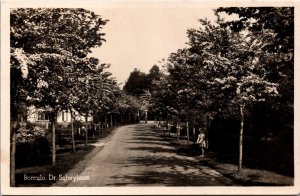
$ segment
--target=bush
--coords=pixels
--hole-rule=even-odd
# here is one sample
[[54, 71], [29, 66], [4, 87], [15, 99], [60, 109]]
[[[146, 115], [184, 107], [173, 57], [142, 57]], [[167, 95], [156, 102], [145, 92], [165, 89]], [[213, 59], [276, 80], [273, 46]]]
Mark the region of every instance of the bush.
[[26, 123], [20, 123], [20, 127], [17, 131], [16, 140], [17, 143], [25, 143], [32, 142], [37, 138], [41, 137], [45, 137], [46, 135], [46, 131], [43, 129], [37, 126], [30, 125]]
[[17, 137], [16, 142], [17, 140], [16, 151], [16, 167], [32, 166], [37, 165], [43, 164], [49, 161], [50, 157], [50, 146], [49, 142], [46, 137], [46, 132], [42, 128], [35, 126], [29, 125], [25, 123], [21, 123], [19, 128], [17, 132]]

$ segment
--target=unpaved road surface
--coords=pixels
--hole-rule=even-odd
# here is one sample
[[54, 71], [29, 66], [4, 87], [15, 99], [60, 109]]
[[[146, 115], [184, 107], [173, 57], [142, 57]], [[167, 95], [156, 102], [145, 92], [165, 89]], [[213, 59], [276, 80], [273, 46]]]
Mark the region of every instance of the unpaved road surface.
[[139, 124], [123, 126], [115, 129], [112, 136], [104, 143], [102, 141], [103, 148], [96, 153], [87, 163], [84, 170], [77, 175], [83, 177], [83, 180], [70, 181], [67, 186], [87, 187], [116, 186], [222, 186], [231, 185], [231, 181], [207, 166], [199, 164], [198, 157], [190, 157], [177, 154], [175, 149], [169, 143], [165, 141], [151, 127], [154, 125], [150, 123], [148, 124]]

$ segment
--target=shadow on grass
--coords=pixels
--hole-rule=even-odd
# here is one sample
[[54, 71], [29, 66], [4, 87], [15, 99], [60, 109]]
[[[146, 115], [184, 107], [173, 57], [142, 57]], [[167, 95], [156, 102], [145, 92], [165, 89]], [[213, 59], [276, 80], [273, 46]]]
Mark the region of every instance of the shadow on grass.
[[[238, 172], [238, 166], [237, 168], [238, 159], [237, 155], [231, 154], [223, 154], [211, 152], [208, 152], [205, 159], [199, 159], [198, 164], [202, 165], [206, 165], [214, 169], [219, 172], [224, 176], [234, 181], [234, 183], [239, 185], [246, 186], [288, 186], [293, 185], [293, 178], [275, 173], [272, 171], [268, 171], [258, 167], [257, 168], [252, 166], [248, 163], [248, 167], [250, 165], [250, 168], [245, 168], [240, 172]], [[178, 143], [176, 140], [176, 136], [172, 135], [172, 137], [160, 134], [160, 137], [174, 146], [177, 150], [177, 154], [185, 156], [199, 156], [200, 152], [199, 146], [194, 144], [187, 144], [186, 141], [180, 140]]]
[[[100, 135], [95, 135], [95, 137], [89, 136], [88, 145], [84, 145], [85, 140], [76, 140], [76, 150], [74, 153], [73, 151], [71, 142], [65, 145], [60, 145], [56, 152], [56, 157], [57, 157], [55, 166], [52, 166], [51, 160], [51, 156], [49, 156], [49, 160], [44, 163], [45, 164], [40, 164], [35, 166], [27, 167], [21, 167], [16, 170], [16, 187], [33, 187], [50, 186], [57, 181], [55, 180], [51, 180], [48, 176], [54, 176], [58, 177], [65, 174], [70, 170], [79, 162], [83, 160], [85, 156], [89, 155], [90, 153], [96, 147], [92, 144], [104, 138], [110, 137], [113, 130], [119, 126], [114, 126], [101, 131]], [[32, 177], [33, 180], [27, 180]]]

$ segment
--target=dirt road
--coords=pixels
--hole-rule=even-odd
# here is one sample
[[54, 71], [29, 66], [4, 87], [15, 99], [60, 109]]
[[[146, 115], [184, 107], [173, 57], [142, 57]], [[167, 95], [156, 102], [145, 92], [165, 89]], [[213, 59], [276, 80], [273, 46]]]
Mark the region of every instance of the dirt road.
[[199, 164], [196, 157], [190, 157], [177, 154], [174, 148], [167, 142], [161, 139], [156, 131], [150, 127], [154, 125], [150, 123], [148, 124], [139, 124], [123, 126], [115, 129], [113, 134], [107, 142], [103, 143], [103, 149], [96, 153], [87, 163], [84, 170], [79, 174], [77, 179], [69, 182], [66, 186], [73, 186], [84, 187], [89, 186], [93, 187], [98, 186], [219, 186], [230, 185], [231, 181], [209, 167]]

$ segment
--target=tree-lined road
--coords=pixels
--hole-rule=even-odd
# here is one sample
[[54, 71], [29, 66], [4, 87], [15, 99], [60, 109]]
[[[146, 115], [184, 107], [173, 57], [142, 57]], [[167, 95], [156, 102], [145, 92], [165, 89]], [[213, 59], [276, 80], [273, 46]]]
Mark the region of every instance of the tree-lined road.
[[137, 124], [120, 127], [115, 129], [112, 136], [109, 140], [105, 142], [103, 149], [96, 154], [87, 164], [84, 170], [78, 176], [90, 176], [90, 180], [85, 180], [71, 181], [67, 186], [193, 186], [230, 185], [232, 182], [214, 170], [204, 165], [199, 165], [199, 161], [197, 161], [197, 157], [190, 157], [178, 155], [173, 147], [167, 142], [162, 139], [151, 127], [153, 124]]
[[[158, 36], [162, 47], [174, 47], [168, 56], [152, 56], [154, 65], [147, 74], [136, 68], [131, 73], [123, 88], [114, 76], [109, 70], [110, 65], [126, 67], [126, 59], [113, 49], [103, 48], [121, 59], [115, 58], [119, 63], [114, 65], [101, 57], [92, 49], [101, 47], [106, 41], [119, 44], [119, 38], [113, 38], [120, 29], [124, 29], [125, 40], [144, 45], [145, 31], [139, 31], [132, 37], [133, 28], [143, 29], [138, 24], [144, 21], [147, 27], [148, 16], [151, 22], [153, 18], [143, 6], [134, 11], [142, 11], [144, 18], [138, 18], [139, 22], [133, 16], [119, 12], [114, 17], [107, 15], [100, 8], [93, 11], [80, 8], [16, 8], [10, 10], [10, 148], [10, 187], [20, 186], [16, 183], [16, 168], [34, 167], [32, 173], [38, 173], [35, 166], [51, 176], [58, 172], [65, 173], [74, 163], [78, 163], [70, 173], [88, 180], [78, 180], [67, 184], [71, 186], [161, 185], [222, 185], [232, 183], [221, 175], [208, 167], [200, 164], [197, 157], [190, 157], [177, 154], [175, 149], [152, 129], [150, 124], [141, 124], [119, 127], [103, 142], [95, 143], [99, 146], [86, 155], [93, 148], [88, 148], [90, 128], [101, 125], [101, 129], [109, 127], [113, 124], [126, 124], [137, 123], [140, 118], [158, 119], [171, 122], [179, 128], [184, 121], [186, 129], [192, 126], [196, 130], [202, 128], [210, 133], [206, 138], [216, 153], [230, 158], [238, 157], [238, 171], [242, 170], [243, 166], [271, 170], [291, 176], [295, 174], [294, 155], [294, 21], [294, 7], [214, 7], [215, 19], [202, 18], [198, 15], [199, 27], [189, 27], [186, 31], [186, 46], [178, 45], [163, 39], [165, 35], [179, 35], [182, 31], [176, 27], [176, 31], [156, 31], [152, 37]], [[150, 28], [159, 30], [164, 18], [159, 14], [155, 21], [148, 24]], [[143, 60], [141, 51], [125, 53], [132, 60]], [[83, 140], [85, 135], [85, 149], [79, 152], [74, 139]], [[72, 145], [72, 153], [61, 150], [56, 148]], [[170, 12], [166, 12], [169, 17], [165, 17], [170, 24], [175, 23]], [[152, 64], [148, 62], [130, 63], [139, 67]], [[115, 26], [107, 32], [103, 30], [108, 22]], [[126, 21], [126, 29], [113, 17], [122, 18], [119, 22]], [[57, 179], [52, 176], [48, 183], [54, 183]], [[58, 156], [66, 158], [60, 160], [56, 158], [56, 151]], [[51, 168], [47, 158], [52, 157]], [[111, 34], [107, 38], [104, 32]], [[67, 164], [58, 164], [57, 160]], [[229, 15], [236, 15], [234, 20]], [[192, 21], [196, 18], [185, 19]]]

